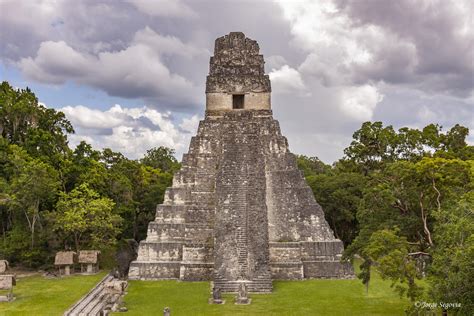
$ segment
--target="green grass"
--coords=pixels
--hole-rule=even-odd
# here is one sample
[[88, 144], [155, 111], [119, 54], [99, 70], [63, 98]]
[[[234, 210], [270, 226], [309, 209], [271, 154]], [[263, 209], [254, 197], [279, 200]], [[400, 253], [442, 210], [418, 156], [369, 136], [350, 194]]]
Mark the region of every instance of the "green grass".
[[105, 271], [98, 274], [87, 276], [77, 275], [56, 279], [46, 279], [41, 276], [33, 276], [21, 278], [17, 280], [17, 284], [14, 288], [15, 301], [11, 302], [0, 302], [0, 315], [27, 315], [31, 316], [44, 315], [62, 315], [67, 309], [84, 295], [98, 282], [106, 275]]
[[[316, 280], [294, 281], [274, 281], [274, 291], [270, 294], [252, 294], [252, 305], [234, 305], [234, 295], [224, 295], [225, 305], [210, 305], [206, 302], [210, 296], [210, 282], [146, 281], [130, 281], [125, 303], [130, 312], [121, 315], [162, 315], [163, 307], [170, 306], [173, 316], [180, 315], [404, 315], [404, 310], [411, 304], [406, 300], [401, 298], [391, 289], [388, 281], [383, 281], [375, 272], [372, 277], [368, 296], [365, 292], [365, 288], [358, 279], [350, 280]], [[27, 277], [19, 279], [14, 290], [16, 301], [8, 303], [0, 302], [0, 315], [60, 315], [86, 293], [103, 277], [105, 273], [91, 276], [82, 276], [78, 275], [59, 279], [46, 279], [40, 276]]]
[[234, 295], [224, 295], [225, 305], [210, 305], [206, 302], [210, 296], [210, 287], [209, 282], [143, 281], [131, 281], [125, 300], [126, 306], [129, 310], [126, 315], [160, 315], [165, 306], [170, 306], [172, 316], [181, 315], [404, 315], [404, 311], [409, 305], [408, 301], [400, 298], [390, 287], [390, 283], [382, 280], [374, 272], [368, 294], [365, 293], [365, 288], [358, 279], [350, 280], [316, 280], [294, 281], [274, 281], [274, 290], [272, 294], [258, 294], [250, 295], [253, 302], [249, 305], [234, 305]]

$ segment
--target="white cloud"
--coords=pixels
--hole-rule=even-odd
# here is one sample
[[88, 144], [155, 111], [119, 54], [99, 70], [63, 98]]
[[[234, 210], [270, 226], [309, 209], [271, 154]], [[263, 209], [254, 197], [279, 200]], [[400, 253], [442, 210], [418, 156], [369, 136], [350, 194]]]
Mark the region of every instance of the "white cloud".
[[192, 132], [199, 121], [198, 117], [184, 118], [179, 124], [172, 121], [168, 113], [162, 113], [148, 107], [124, 108], [117, 104], [107, 110], [103, 111], [86, 107], [81, 105], [65, 107], [59, 110], [64, 112], [75, 128], [76, 134], [69, 136], [71, 145], [75, 146], [83, 139], [97, 148], [109, 148], [122, 153], [126, 156], [133, 159], [140, 158], [151, 148], [161, 146], [173, 148], [179, 154], [183, 153], [188, 145]]
[[76, 126], [87, 129], [96, 129], [111, 128], [119, 126], [123, 122], [123, 118], [118, 115], [114, 115], [114, 110], [117, 106], [118, 112], [122, 112], [122, 108], [118, 105], [116, 105], [110, 109], [105, 112], [97, 109], [92, 109], [81, 105], [76, 106], [67, 106], [61, 109], [72, 122], [74, 126]]
[[198, 89], [195, 84], [179, 74], [171, 72], [163, 60], [163, 55], [167, 54], [189, 58], [202, 54], [202, 50], [196, 49], [191, 45], [185, 44], [175, 37], [161, 35], [147, 27], [135, 33], [134, 39], [128, 48], [118, 51], [106, 51], [93, 55], [76, 50], [63, 41], [56, 42], [50, 41], [42, 42], [35, 58], [30, 57], [21, 59], [18, 65], [27, 77], [43, 83], [62, 84], [69, 80], [99, 88], [110, 95], [131, 98], [138, 98], [151, 99], [170, 105], [188, 107], [197, 104], [198, 94]]
[[151, 48], [155, 51], [161, 54], [166, 54], [172, 56], [183, 56], [189, 58], [193, 57], [200, 54], [207, 54], [207, 51], [203, 49], [200, 49], [189, 44], [184, 43], [178, 38], [174, 36], [165, 36], [158, 33], [154, 31], [147, 26], [143, 29], [136, 32], [134, 36], [133, 42], [143, 44]]
[[[170, 124], [179, 134], [196, 128], [199, 119], [190, 117], [204, 107], [204, 83], [215, 38], [237, 29], [258, 42], [265, 57], [267, 73], [271, 73], [273, 90], [272, 101], [275, 115], [295, 152], [317, 155], [329, 162], [342, 156], [342, 149], [349, 144], [352, 133], [366, 119], [379, 120], [398, 127], [406, 125], [420, 127], [433, 121], [447, 127], [459, 122], [473, 129], [472, 58], [474, 29], [472, 25], [472, 0], [403, 0], [379, 2], [354, 0], [263, 1], [248, 6], [236, 1], [131, 1], [56, 1], [37, 0], [30, 1], [0, 0], [0, 35], [2, 63], [10, 65], [19, 61], [29, 79], [58, 85], [56, 99], [69, 100], [74, 97], [74, 104], [87, 104], [92, 97], [95, 104], [125, 103], [119, 99], [105, 97], [98, 89], [110, 95], [135, 99], [137, 103], [172, 112], [157, 112], [164, 117], [162, 124]], [[130, 131], [131, 123], [115, 125], [114, 108], [90, 114], [98, 117], [83, 121], [79, 136], [104, 143], [108, 136], [135, 133], [143, 126], [155, 132], [159, 115], [148, 112], [144, 119], [140, 108], [134, 108], [140, 118], [135, 120], [132, 114], [116, 110], [136, 123]], [[88, 97], [80, 96], [82, 87], [69, 96], [71, 84], [63, 90], [59, 85], [68, 81], [90, 86]], [[17, 86], [31, 85], [31, 81], [15, 82], [16, 75], [10, 80]], [[47, 87], [36, 85], [38, 96], [42, 96]], [[144, 130], [139, 139], [146, 139]], [[122, 146], [119, 141], [107, 141]], [[186, 112], [189, 116], [181, 121]]]
[[182, 122], [179, 126], [180, 128], [186, 132], [193, 134], [196, 134], [200, 119], [199, 118], [196, 114], [189, 119], [188, 118], [184, 118]]
[[378, 103], [383, 100], [383, 95], [379, 93], [376, 87], [369, 85], [365, 85], [358, 87], [350, 87], [343, 89], [340, 95], [341, 99], [340, 105], [343, 112], [347, 114], [354, 119], [360, 121], [367, 121], [372, 119], [374, 111]]
[[49, 41], [41, 43], [41, 44], [35, 59], [29, 58], [22, 59], [19, 64], [25, 75], [37, 81], [58, 84], [64, 83], [67, 78], [75, 78], [80, 77], [92, 70], [90, 66], [93, 66], [94, 60], [88, 56], [85, 57], [62, 41], [57, 42]]
[[125, 0], [132, 4], [140, 11], [148, 15], [162, 17], [168, 16], [181, 17], [195, 17], [196, 13], [188, 6], [180, 0], [152, 0], [154, 1], [146, 0]]
[[288, 63], [284, 57], [280, 55], [271, 55], [273, 56], [266, 57], [265, 60], [265, 64], [268, 68], [269, 69], [277, 69], [283, 67], [283, 66], [288, 64]]
[[279, 69], [272, 69], [269, 75], [272, 83], [272, 87], [274, 92], [279, 93], [291, 93], [300, 92], [305, 90], [305, 86], [301, 76], [299, 72], [293, 68], [289, 67], [288, 65], [284, 65]]

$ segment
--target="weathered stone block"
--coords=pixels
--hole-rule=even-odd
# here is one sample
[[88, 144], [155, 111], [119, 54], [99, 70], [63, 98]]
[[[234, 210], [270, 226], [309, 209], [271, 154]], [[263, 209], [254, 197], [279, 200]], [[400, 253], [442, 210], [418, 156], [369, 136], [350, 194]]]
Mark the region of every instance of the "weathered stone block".
[[157, 242], [141, 241], [138, 252], [138, 256], [141, 260], [146, 261], [182, 261], [182, 242], [164, 242], [166, 241]]
[[189, 281], [207, 281], [212, 280], [213, 272], [213, 263], [194, 263], [182, 262], [180, 270], [180, 280]]
[[283, 263], [285, 262], [275, 263], [270, 264], [272, 276], [272, 279], [283, 280], [299, 280], [304, 278], [303, 268], [303, 264], [300, 260], [300, 262], [296, 262], [290, 263], [292, 262]]
[[178, 279], [180, 275], [180, 270], [181, 262], [167, 262], [149, 261], [143, 262], [139, 261], [135, 261], [131, 263], [129, 271], [129, 279], [134, 280], [139, 280], [137, 279], [146, 280], [173, 279]]
[[179, 241], [184, 239], [185, 231], [185, 223], [166, 223], [150, 222], [148, 226], [147, 237], [147, 242], [156, 241]]
[[304, 278], [353, 278], [354, 274], [353, 269], [350, 263], [346, 262], [332, 261], [303, 261], [304, 274]]

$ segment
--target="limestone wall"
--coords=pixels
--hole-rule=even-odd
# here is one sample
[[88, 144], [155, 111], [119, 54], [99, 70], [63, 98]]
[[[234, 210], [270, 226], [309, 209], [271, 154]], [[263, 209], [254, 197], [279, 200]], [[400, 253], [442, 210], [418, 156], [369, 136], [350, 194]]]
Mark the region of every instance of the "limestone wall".
[[[229, 111], [233, 109], [232, 93], [206, 93], [206, 109], [212, 111]], [[269, 92], [253, 93], [255, 92], [249, 92], [244, 94], [244, 109], [249, 110], [271, 110], [271, 96]]]

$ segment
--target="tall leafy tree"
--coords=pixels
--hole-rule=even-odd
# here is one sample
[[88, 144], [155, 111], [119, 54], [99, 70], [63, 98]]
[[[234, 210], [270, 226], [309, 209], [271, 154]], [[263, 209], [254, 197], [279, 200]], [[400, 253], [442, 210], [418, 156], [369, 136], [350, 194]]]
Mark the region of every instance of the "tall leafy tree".
[[433, 261], [428, 279], [431, 286], [430, 293], [435, 301], [442, 302], [458, 302], [461, 306], [457, 310], [462, 315], [467, 315], [474, 310], [474, 267], [473, 263], [474, 253], [474, 192], [471, 186], [471, 190], [462, 196], [458, 201], [444, 207], [434, 213], [436, 221], [434, 228], [434, 247], [432, 253]]
[[57, 193], [59, 188], [59, 182], [57, 172], [51, 166], [36, 159], [19, 162], [20, 164], [17, 174], [12, 178], [10, 190], [11, 201], [10, 202], [10, 209], [13, 209], [24, 214], [31, 237], [31, 250], [35, 245], [35, 236], [36, 229], [41, 219], [41, 213], [47, 210]]
[[66, 155], [69, 150], [67, 139], [67, 133], [74, 133], [74, 129], [63, 113], [53, 109], [49, 109], [38, 103], [38, 99], [30, 89], [16, 89], [12, 87], [6, 82], [0, 83], [0, 134], [12, 144], [16, 144], [25, 148], [32, 157], [41, 159], [45, 162], [52, 164], [57, 168], [60, 164], [61, 159]]
[[51, 214], [51, 219], [54, 224], [54, 230], [63, 235], [65, 244], [69, 240], [73, 240], [75, 249], [80, 250], [83, 246], [104, 249], [104, 247], [115, 245], [115, 238], [120, 233], [121, 217], [113, 212], [114, 206], [114, 202], [110, 199], [105, 197], [101, 197], [86, 184], [82, 184], [68, 193], [61, 193], [60, 198], [57, 204], [57, 211]]

